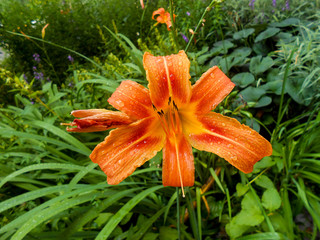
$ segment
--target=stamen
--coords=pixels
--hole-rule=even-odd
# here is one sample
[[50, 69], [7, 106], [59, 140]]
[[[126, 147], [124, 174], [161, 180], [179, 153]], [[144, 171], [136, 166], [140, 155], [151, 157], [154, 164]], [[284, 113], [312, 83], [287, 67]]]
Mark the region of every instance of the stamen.
[[180, 167], [179, 153], [178, 148], [177, 142], [176, 135], [174, 135], [174, 139], [176, 154], [178, 168], [178, 172], [180, 180], [181, 187], [182, 191], [182, 196], [185, 197], [184, 188], [183, 184], [182, 175]]

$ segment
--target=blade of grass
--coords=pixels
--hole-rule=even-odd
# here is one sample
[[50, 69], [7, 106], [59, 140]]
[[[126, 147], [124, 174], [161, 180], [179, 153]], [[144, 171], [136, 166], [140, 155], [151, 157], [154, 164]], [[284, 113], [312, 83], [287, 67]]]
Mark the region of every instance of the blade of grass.
[[99, 240], [104, 240], [108, 238], [109, 236], [120, 222], [128, 213], [128, 212], [142, 200], [148, 196], [149, 194], [162, 188], [164, 187], [161, 184], [160, 186], [156, 186], [149, 188], [138, 194], [127, 202], [108, 222], [100, 232], [96, 238], [94, 239]]
[[200, 240], [200, 237], [197, 224], [197, 221], [193, 205], [193, 202], [189, 187], [186, 187], [186, 194], [187, 192], [186, 198], [187, 206], [189, 214], [190, 226], [191, 224], [192, 231], [196, 240]]
[[196, 195], [197, 211], [197, 215], [198, 225], [199, 239], [201, 240], [202, 238], [202, 230], [201, 213], [201, 189], [198, 187], [196, 187]]

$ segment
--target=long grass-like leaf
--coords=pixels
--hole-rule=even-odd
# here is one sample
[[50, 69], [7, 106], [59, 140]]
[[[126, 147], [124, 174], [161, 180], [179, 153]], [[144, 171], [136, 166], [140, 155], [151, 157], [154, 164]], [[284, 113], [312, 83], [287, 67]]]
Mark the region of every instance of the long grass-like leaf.
[[91, 150], [77, 139], [65, 131], [60, 129], [61, 128], [56, 127], [51, 124], [41, 121], [35, 121], [37, 120], [30, 122], [27, 123], [30, 125], [37, 128], [42, 128], [56, 135], [75, 147], [82, 150], [84, 152], [88, 155], [91, 153]]
[[37, 170], [50, 169], [66, 169], [72, 171], [77, 171], [85, 169], [85, 167], [79, 166], [72, 164], [52, 163], [42, 163], [38, 164], [30, 165], [12, 173], [5, 177], [0, 183], [0, 188], [7, 182], [19, 175], [23, 174], [24, 173]]
[[290, 240], [286, 236], [281, 233], [275, 232], [267, 232], [265, 233], [259, 233], [253, 234], [246, 236], [235, 239], [238, 240], [258, 240], [256, 239], [263, 240]]
[[139, 203], [142, 199], [146, 198], [149, 194], [162, 188], [164, 187], [161, 185], [159, 186], [155, 186], [145, 190], [142, 192], [138, 194], [130, 200], [112, 217], [104, 227], [99, 234], [95, 239], [98, 240], [104, 240], [108, 238], [109, 236], [120, 222], [128, 213], [131, 209]]
[[18, 240], [22, 240], [25, 236], [37, 226], [47, 220], [59, 213], [63, 211], [71, 208], [77, 205], [93, 200], [94, 198], [99, 199], [99, 198], [114, 194], [115, 193], [109, 193], [109, 191], [105, 190], [105, 191], [97, 193], [88, 193], [69, 199], [60, 202], [56, 202], [56, 203], [51, 205], [37, 214], [32, 215], [17, 231], [13, 236], [12, 239]]
[[150, 218], [148, 220], [132, 237], [132, 239], [138, 240], [141, 239], [141, 238], [152, 225], [164, 212], [166, 209], [166, 207], [163, 207]]
[[87, 156], [89, 155], [87, 151], [82, 149], [78, 149], [78, 148], [64, 142], [46, 136], [42, 136], [35, 134], [27, 133], [14, 130], [2, 129], [0, 129], [0, 136], [7, 138], [12, 137], [10, 136], [15, 136], [27, 139], [38, 140], [56, 145], [74, 151], [81, 153]]

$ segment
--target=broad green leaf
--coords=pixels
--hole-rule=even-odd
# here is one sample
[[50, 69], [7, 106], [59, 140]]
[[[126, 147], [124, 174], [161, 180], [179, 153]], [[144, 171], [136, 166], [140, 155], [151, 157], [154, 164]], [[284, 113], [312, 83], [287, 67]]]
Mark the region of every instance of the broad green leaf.
[[239, 93], [243, 98], [245, 101], [250, 102], [257, 102], [262, 96], [266, 94], [266, 91], [260, 88], [248, 87], [247, 88], [243, 90]]
[[285, 27], [293, 25], [298, 25], [300, 24], [300, 20], [297, 18], [289, 18], [287, 19], [286, 19], [280, 22], [275, 22], [270, 24], [270, 26], [275, 27]]
[[251, 59], [249, 68], [251, 73], [252, 73], [255, 75], [262, 73], [271, 68], [273, 65], [274, 64], [272, 58], [270, 57], [264, 57], [263, 59], [261, 55], [260, 55], [252, 58]]
[[268, 105], [272, 102], [272, 98], [268, 96], [264, 96], [258, 100], [258, 102], [253, 106], [256, 108], [263, 107]]
[[210, 51], [211, 52], [215, 55], [222, 54], [227, 54], [228, 50], [229, 49], [233, 47], [234, 45], [233, 43], [228, 40], [224, 40], [222, 41], [216, 42], [213, 47]]
[[251, 73], [247, 72], [242, 72], [244, 73], [239, 73], [232, 77], [231, 81], [235, 83], [239, 86], [239, 87], [244, 88], [255, 81], [254, 77]]
[[265, 175], [262, 175], [256, 179], [255, 182], [258, 186], [268, 189], [270, 188], [274, 188], [274, 185], [272, 181]]
[[281, 198], [278, 192], [275, 188], [268, 188], [263, 194], [262, 199], [262, 203], [263, 207], [269, 210], [269, 211], [273, 211], [279, 208], [280, 208], [281, 204]]
[[250, 227], [250, 226], [239, 224], [237, 224], [236, 220], [235, 222], [235, 218], [233, 218], [230, 223], [227, 224], [225, 228], [227, 233], [231, 239], [234, 239], [238, 237], [243, 235]]
[[240, 31], [233, 34], [233, 38], [236, 40], [237, 40], [241, 39], [246, 38], [250, 35], [254, 33], [255, 29], [251, 28], [247, 28], [249, 29], [244, 29]]
[[260, 208], [252, 192], [247, 192], [249, 193], [246, 193], [241, 203], [241, 207], [242, 207], [241, 211], [234, 217], [232, 218], [231, 222], [226, 225], [226, 229], [227, 233], [231, 238], [235, 238], [240, 236], [248, 230], [251, 226], [255, 226], [260, 224], [260, 223], [264, 221], [264, 216], [263, 216]]
[[275, 162], [273, 158], [269, 157], [264, 157], [263, 159], [257, 162], [254, 166], [254, 171], [252, 172], [257, 173], [261, 171], [261, 170], [271, 166], [275, 165]]
[[266, 30], [262, 32], [256, 37], [255, 42], [258, 42], [271, 37], [275, 35], [279, 32], [280, 32], [280, 29], [278, 28], [267, 28]]
[[248, 186], [241, 183], [237, 183], [236, 188], [238, 198], [239, 197], [245, 194], [249, 189], [249, 188]]
[[161, 228], [160, 226], [160, 230], [159, 233], [160, 231], [159, 239], [162, 240], [174, 240], [178, 239], [178, 233], [176, 229], [169, 227], [162, 226]]

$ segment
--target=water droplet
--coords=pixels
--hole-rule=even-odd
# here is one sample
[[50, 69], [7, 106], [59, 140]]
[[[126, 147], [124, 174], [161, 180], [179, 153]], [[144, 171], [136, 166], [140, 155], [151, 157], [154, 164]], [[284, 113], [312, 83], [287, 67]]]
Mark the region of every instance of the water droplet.
[[171, 78], [174, 76], [171, 72], [170, 77]]
[[222, 123], [222, 126], [225, 126], [225, 123]]
[[210, 75], [213, 79], [215, 76], [212, 72]]
[[221, 144], [221, 142], [219, 141], [216, 143]]
[[118, 103], [119, 107], [123, 107], [124, 105], [125, 104], [121, 101], [117, 101], [117, 105]]
[[178, 63], [179, 66], [182, 66], [182, 62], [180, 60]]
[[148, 142], [145, 140], [142, 142], [146, 144]]
[[213, 144], [213, 142], [210, 142], [211, 147]]
[[168, 64], [168, 66], [172, 66], [172, 62], [168, 62], [167, 66]]

